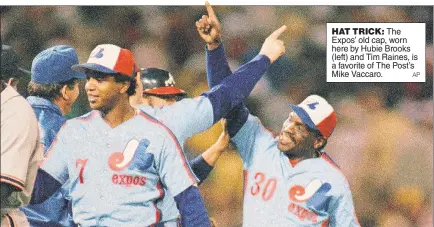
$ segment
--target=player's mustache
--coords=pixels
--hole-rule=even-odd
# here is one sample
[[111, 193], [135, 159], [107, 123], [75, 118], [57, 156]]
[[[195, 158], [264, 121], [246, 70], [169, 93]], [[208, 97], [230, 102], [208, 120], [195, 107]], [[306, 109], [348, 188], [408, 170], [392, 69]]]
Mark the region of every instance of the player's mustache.
[[288, 132], [282, 131], [282, 135], [285, 135], [283, 136], [290, 138], [288, 139], [292, 139], [290, 140], [295, 144], [297, 144], [294, 136], [292, 136], [294, 135]]

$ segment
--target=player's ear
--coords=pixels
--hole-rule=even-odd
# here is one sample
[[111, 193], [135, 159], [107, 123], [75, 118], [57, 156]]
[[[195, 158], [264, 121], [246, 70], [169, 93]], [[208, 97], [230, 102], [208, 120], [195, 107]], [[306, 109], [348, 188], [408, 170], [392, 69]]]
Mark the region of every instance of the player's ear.
[[61, 89], [60, 91], [60, 95], [64, 100], [68, 100], [71, 98], [67, 95], [69, 95], [69, 90], [67, 86], [68, 85], [64, 85]]
[[325, 145], [327, 141], [324, 137], [317, 137], [314, 142], [314, 149], [317, 150], [322, 149]]
[[130, 81], [124, 81], [122, 82], [122, 86], [120, 92], [121, 93], [126, 93], [131, 85]]

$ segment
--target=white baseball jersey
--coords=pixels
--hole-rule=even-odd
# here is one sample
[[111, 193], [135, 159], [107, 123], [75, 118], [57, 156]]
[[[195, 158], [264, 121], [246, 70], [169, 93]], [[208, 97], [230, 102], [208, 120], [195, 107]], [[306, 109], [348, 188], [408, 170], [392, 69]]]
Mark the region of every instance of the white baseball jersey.
[[290, 162], [287, 156], [277, 148], [277, 140], [269, 131], [265, 129], [257, 118], [250, 115], [246, 122], [233, 139], [240, 152], [243, 161], [244, 177], [243, 227], [282, 226], [337, 226], [360, 226], [355, 215], [351, 192], [346, 179], [339, 169], [323, 151], [320, 158], [306, 159], [296, 164]]
[[157, 208], [157, 202], [163, 198], [165, 190], [170, 190], [172, 194], [176, 195], [197, 182], [183, 154], [182, 149], [171, 131], [160, 122], [142, 111], [138, 111], [137, 115], [113, 129], [102, 119], [99, 111], [93, 111], [83, 116], [67, 121], [58, 134], [51, 147], [46, 161], [42, 164], [42, 168], [62, 184], [69, 180], [71, 185], [70, 194], [72, 200], [74, 221], [82, 226], [148, 226], [162, 221], [161, 211]]
[[10, 197], [1, 199], [1, 216], [3, 216], [12, 209], [28, 204], [32, 193], [37, 170], [39, 164], [43, 157], [43, 148], [39, 146], [39, 139], [38, 124], [34, 113], [29, 103], [11, 87], [7, 86], [1, 93], [1, 181], [16, 187], [20, 191], [13, 192]]

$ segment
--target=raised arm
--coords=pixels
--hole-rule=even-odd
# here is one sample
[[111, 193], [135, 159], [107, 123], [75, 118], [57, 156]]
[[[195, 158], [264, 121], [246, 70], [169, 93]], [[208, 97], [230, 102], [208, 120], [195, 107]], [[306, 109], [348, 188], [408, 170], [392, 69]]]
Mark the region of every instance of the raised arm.
[[[219, 84], [228, 76], [232, 73], [228, 64], [223, 44], [221, 42], [221, 25], [213, 9], [210, 4], [206, 2], [206, 7], [208, 15], [203, 15], [201, 19], [196, 22], [196, 27], [200, 37], [204, 40], [207, 45], [207, 52], [206, 56], [207, 68], [207, 79], [209, 87], [211, 88]], [[228, 123], [228, 133], [232, 138], [244, 124], [248, 118], [249, 112], [244, 103], [242, 102], [234, 107], [230, 113], [226, 116]]]
[[223, 130], [219, 137], [217, 141], [203, 153], [191, 161], [190, 162], [191, 167], [194, 173], [199, 179], [199, 185], [206, 179], [212, 170], [215, 164], [219, 158], [229, 145], [229, 135], [226, 128], [226, 120], [222, 119]]
[[207, 78], [209, 87], [211, 88], [221, 83], [223, 79], [232, 74], [232, 72], [228, 64], [223, 44], [221, 39], [222, 35], [221, 26], [219, 21], [213, 9], [207, 1], [205, 4], [208, 15], [203, 15], [202, 18], [196, 21], [196, 28], [199, 34], [202, 39], [206, 44], [206, 60]]
[[285, 52], [285, 48], [283, 42], [277, 38], [286, 30], [286, 26], [284, 25], [272, 33], [264, 42], [260, 52], [254, 59], [242, 66], [232, 74], [224, 79], [220, 84], [215, 86], [208, 92], [202, 94], [210, 99], [213, 108], [214, 118], [214, 123], [216, 122], [228, 114], [233, 108], [244, 100], [250, 93], [263, 74], [264, 74], [270, 65], [274, 62]]

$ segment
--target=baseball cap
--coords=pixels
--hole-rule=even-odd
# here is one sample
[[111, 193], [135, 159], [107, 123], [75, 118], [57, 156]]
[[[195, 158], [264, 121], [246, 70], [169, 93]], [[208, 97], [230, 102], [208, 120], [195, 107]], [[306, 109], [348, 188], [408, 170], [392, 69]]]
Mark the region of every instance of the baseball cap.
[[30, 72], [18, 66], [19, 58], [18, 56], [12, 48], [11, 46], [7, 45], [2, 45], [1, 58], [1, 79], [5, 79], [13, 77], [18, 77], [30, 75]]
[[72, 66], [72, 69], [78, 71], [85, 71], [86, 69], [109, 74], [119, 74], [130, 77], [134, 77], [136, 70], [136, 65], [134, 57], [131, 51], [112, 44], [101, 44], [96, 47], [91, 53], [88, 59], [87, 63], [79, 64]]
[[168, 71], [156, 68], [141, 68], [139, 72], [140, 72], [141, 81], [143, 85], [143, 94], [166, 95], [175, 95], [180, 96], [187, 95], [185, 91], [176, 87], [175, 85], [175, 81], [172, 75]]
[[32, 73], [31, 80], [37, 83], [42, 84], [50, 84], [64, 82], [74, 78], [81, 79], [87, 78], [83, 72], [77, 72], [72, 70], [71, 66], [78, 63], [78, 58], [75, 49], [70, 46], [66, 45], [59, 45], [47, 49], [39, 53], [34, 59], [32, 63], [32, 67], [31, 71]]
[[335, 112], [333, 108], [325, 99], [320, 96], [316, 95], [310, 95], [304, 100], [300, 104], [296, 105], [289, 104], [290, 108], [299, 116], [303, 123], [311, 129], [321, 133], [324, 138], [329, 138], [333, 131], [336, 125], [337, 121]]

